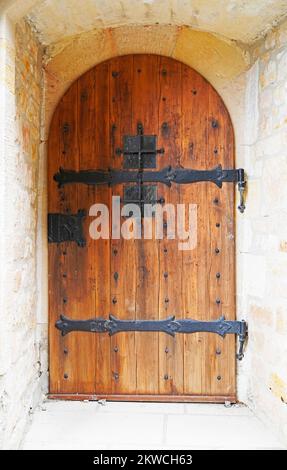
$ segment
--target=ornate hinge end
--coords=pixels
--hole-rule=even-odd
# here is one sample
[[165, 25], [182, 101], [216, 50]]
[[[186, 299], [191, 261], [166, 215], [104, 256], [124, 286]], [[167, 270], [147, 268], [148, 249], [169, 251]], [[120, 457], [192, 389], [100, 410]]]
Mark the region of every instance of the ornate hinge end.
[[241, 168], [237, 170], [238, 178], [238, 188], [240, 200], [238, 207], [238, 210], [241, 212], [239, 213], [244, 213], [245, 209], [246, 208], [244, 199], [245, 191], [247, 183], [245, 178], [245, 174], [244, 169]]
[[63, 179], [65, 175], [65, 170], [61, 167], [60, 167], [58, 172], [54, 174], [53, 178], [58, 184], [58, 188], [60, 188], [62, 187], [64, 183]]
[[61, 331], [61, 335], [64, 336], [68, 334], [69, 332], [68, 327], [68, 323], [69, 319], [65, 317], [65, 316], [61, 314], [60, 317], [60, 319], [56, 321], [55, 326], [57, 329]]
[[240, 323], [240, 332], [238, 336], [239, 340], [239, 349], [237, 354], [236, 355], [236, 356], [238, 360], [242, 360], [244, 356], [244, 347], [248, 334], [248, 326], [246, 321], [244, 320], [243, 319]]

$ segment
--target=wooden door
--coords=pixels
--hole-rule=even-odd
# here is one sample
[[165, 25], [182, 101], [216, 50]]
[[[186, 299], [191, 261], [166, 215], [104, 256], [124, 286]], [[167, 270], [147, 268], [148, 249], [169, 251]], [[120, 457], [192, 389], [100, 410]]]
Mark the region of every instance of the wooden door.
[[[197, 209], [197, 244], [192, 250], [179, 251], [177, 239], [105, 239], [93, 240], [89, 235], [89, 226], [94, 217], [87, 216], [83, 222], [86, 247], [79, 247], [75, 242], [49, 243], [49, 293], [50, 397], [78, 399], [103, 398], [127, 400], [200, 401], [221, 402], [235, 399], [235, 336], [229, 334], [224, 338], [212, 333], [177, 334], [173, 337], [161, 332], [123, 332], [110, 337], [107, 333], [73, 332], [63, 337], [54, 326], [61, 313], [72, 319], [107, 318], [111, 314], [121, 319], [164, 319], [173, 314], [178, 319], [216, 320], [222, 315], [231, 320], [235, 318], [234, 224], [234, 186], [226, 184], [219, 188], [208, 181], [193, 184], [168, 186], [157, 183], [157, 193], [166, 203], [195, 204]], [[164, 153], [156, 155], [156, 170], [171, 166], [177, 168], [212, 169], [220, 164], [225, 168], [234, 168], [234, 140], [232, 124], [224, 103], [212, 86], [198, 73], [184, 64], [169, 58], [147, 54], [118, 57], [97, 65], [73, 83], [58, 104], [51, 123], [48, 150], [48, 179], [49, 213], [75, 214], [80, 209], [88, 210], [94, 203], [104, 203], [110, 208], [113, 194], [123, 197], [124, 184], [95, 186], [82, 184], [67, 185], [59, 189], [52, 177], [61, 167], [78, 171], [88, 169], [123, 169], [123, 157], [117, 149], [122, 148], [124, 135], [136, 135], [138, 123], [142, 123], [144, 135], [157, 135], [157, 148], [164, 148]]]

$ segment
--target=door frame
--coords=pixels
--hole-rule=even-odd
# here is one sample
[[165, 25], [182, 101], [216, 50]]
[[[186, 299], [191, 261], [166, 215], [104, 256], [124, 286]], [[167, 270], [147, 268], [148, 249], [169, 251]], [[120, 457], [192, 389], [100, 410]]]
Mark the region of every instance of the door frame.
[[[187, 402], [213, 402], [222, 403], [228, 400], [229, 401], [236, 402], [236, 394], [231, 396], [222, 396], [196, 395], [182, 395], [178, 396], [170, 395], [143, 395], [137, 394], [125, 395], [113, 394], [109, 395], [105, 394], [75, 394], [77, 395], [69, 394], [49, 394], [49, 398], [65, 399], [72, 400], [82, 400], [87, 399], [92, 400], [97, 399], [105, 399], [117, 401], [143, 401], [176, 402], [180, 401]], [[235, 267], [236, 265], [236, 252], [234, 257]], [[236, 285], [236, 279], [235, 281], [235, 287]], [[236, 151], [235, 156], [236, 158]], [[236, 227], [236, 221], [235, 224]]]

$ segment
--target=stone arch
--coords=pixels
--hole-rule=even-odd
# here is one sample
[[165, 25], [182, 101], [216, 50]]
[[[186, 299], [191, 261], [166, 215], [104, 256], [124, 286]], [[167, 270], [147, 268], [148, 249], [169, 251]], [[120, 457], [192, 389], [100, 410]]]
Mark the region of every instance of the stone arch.
[[[196, 31], [188, 27], [181, 27], [170, 25], [157, 25], [155, 26], [125, 26], [103, 29], [97, 29], [71, 37], [66, 38], [46, 48], [44, 60], [45, 80], [44, 127], [47, 132], [52, 114], [60, 98], [72, 83], [84, 73], [99, 63], [117, 56], [139, 53], [148, 53], [162, 55], [176, 59], [186, 64], [201, 74], [215, 87], [230, 109], [231, 116], [233, 114], [232, 103], [235, 99], [231, 89], [240, 76], [250, 65], [248, 54], [235, 43], [206, 32]], [[238, 108], [236, 103], [234, 111]], [[95, 56], [92, 51], [97, 51]]]

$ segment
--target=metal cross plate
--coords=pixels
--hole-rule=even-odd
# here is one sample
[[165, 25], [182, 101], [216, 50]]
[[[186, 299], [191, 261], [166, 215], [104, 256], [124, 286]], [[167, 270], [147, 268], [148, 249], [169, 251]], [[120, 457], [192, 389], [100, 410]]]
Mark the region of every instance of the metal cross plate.
[[123, 136], [123, 168], [126, 169], [151, 168], [156, 168], [157, 142], [157, 135], [138, 135], [134, 136]]

